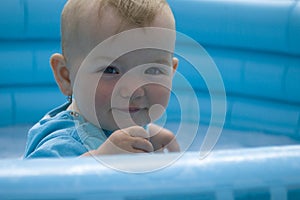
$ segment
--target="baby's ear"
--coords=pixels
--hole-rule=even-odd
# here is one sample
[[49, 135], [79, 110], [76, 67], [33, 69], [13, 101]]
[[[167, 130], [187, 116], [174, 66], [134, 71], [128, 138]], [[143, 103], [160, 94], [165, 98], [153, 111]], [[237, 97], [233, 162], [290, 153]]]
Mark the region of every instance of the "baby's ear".
[[67, 96], [71, 96], [72, 94], [72, 88], [70, 78], [70, 73], [68, 68], [67, 68], [65, 59], [63, 55], [56, 53], [57, 54], [53, 54], [50, 59], [50, 64], [52, 68], [53, 73], [56, 81], [62, 93]]
[[177, 58], [175, 57], [174, 56], [172, 60], [173, 68], [173, 72], [175, 72], [178, 66], [178, 62], [179, 62]]

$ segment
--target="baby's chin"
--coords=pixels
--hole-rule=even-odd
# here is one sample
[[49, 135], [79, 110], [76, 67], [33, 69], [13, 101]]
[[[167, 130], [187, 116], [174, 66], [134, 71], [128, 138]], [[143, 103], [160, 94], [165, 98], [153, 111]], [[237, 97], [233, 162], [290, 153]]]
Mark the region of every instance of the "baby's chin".
[[[145, 127], [149, 124], [152, 123], [148, 114], [146, 115], [140, 116], [142, 115], [136, 116], [131, 114], [131, 118], [117, 117], [115, 118], [117, 119], [112, 119], [111, 124], [106, 124], [106, 126], [102, 123], [99, 120], [100, 128], [110, 131], [114, 131], [127, 128], [134, 126], [138, 126]], [[102, 126], [100, 125], [102, 124]]]
[[128, 121], [126, 121], [116, 124], [114, 128], [115, 130], [122, 129], [134, 126], [138, 126], [145, 127], [152, 122], [151, 121], [149, 118], [145, 119], [140, 119], [142, 118], [136, 119], [133, 118], [130, 122]]

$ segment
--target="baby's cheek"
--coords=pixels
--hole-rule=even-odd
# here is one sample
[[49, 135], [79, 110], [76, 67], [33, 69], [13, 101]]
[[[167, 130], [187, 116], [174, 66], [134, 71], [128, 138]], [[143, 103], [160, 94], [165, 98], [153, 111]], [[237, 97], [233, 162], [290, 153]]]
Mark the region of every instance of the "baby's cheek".
[[109, 105], [110, 103], [113, 89], [113, 85], [112, 85], [100, 80], [98, 84], [95, 96], [95, 103], [97, 107], [105, 105]]
[[148, 94], [149, 103], [152, 105], [155, 104], [159, 104], [163, 106], [164, 107], [166, 107], [168, 103], [170, 94], [170, 90], [162, 86], [148, 86], [150, 87], [149, 90], [150, 92]]

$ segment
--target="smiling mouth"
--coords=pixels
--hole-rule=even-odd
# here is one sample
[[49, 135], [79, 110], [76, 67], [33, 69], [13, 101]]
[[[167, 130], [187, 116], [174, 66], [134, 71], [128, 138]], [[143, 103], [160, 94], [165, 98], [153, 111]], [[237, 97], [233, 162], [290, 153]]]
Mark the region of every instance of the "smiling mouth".
[[132, 107], [128, 107], [130, 108], [115, 108], [115, 110], [117, 110], [127, 113], [136, 113], [140, 111], [145, 111], [148, 109], [146, 108]]

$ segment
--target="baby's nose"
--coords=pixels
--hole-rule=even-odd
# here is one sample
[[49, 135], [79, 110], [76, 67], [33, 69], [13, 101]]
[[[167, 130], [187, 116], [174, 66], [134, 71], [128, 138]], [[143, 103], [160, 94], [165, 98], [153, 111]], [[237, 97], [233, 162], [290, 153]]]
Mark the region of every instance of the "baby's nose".
[[126, 98], [134, 99], [142, 97], [145, 95], [145, 91], [143, 86], [140, 86], [140, 87], [133, 83], [129, 84], [126, 84], [125, 86], [125, 84], [121, 86], [119, 92], [121, 97]]

